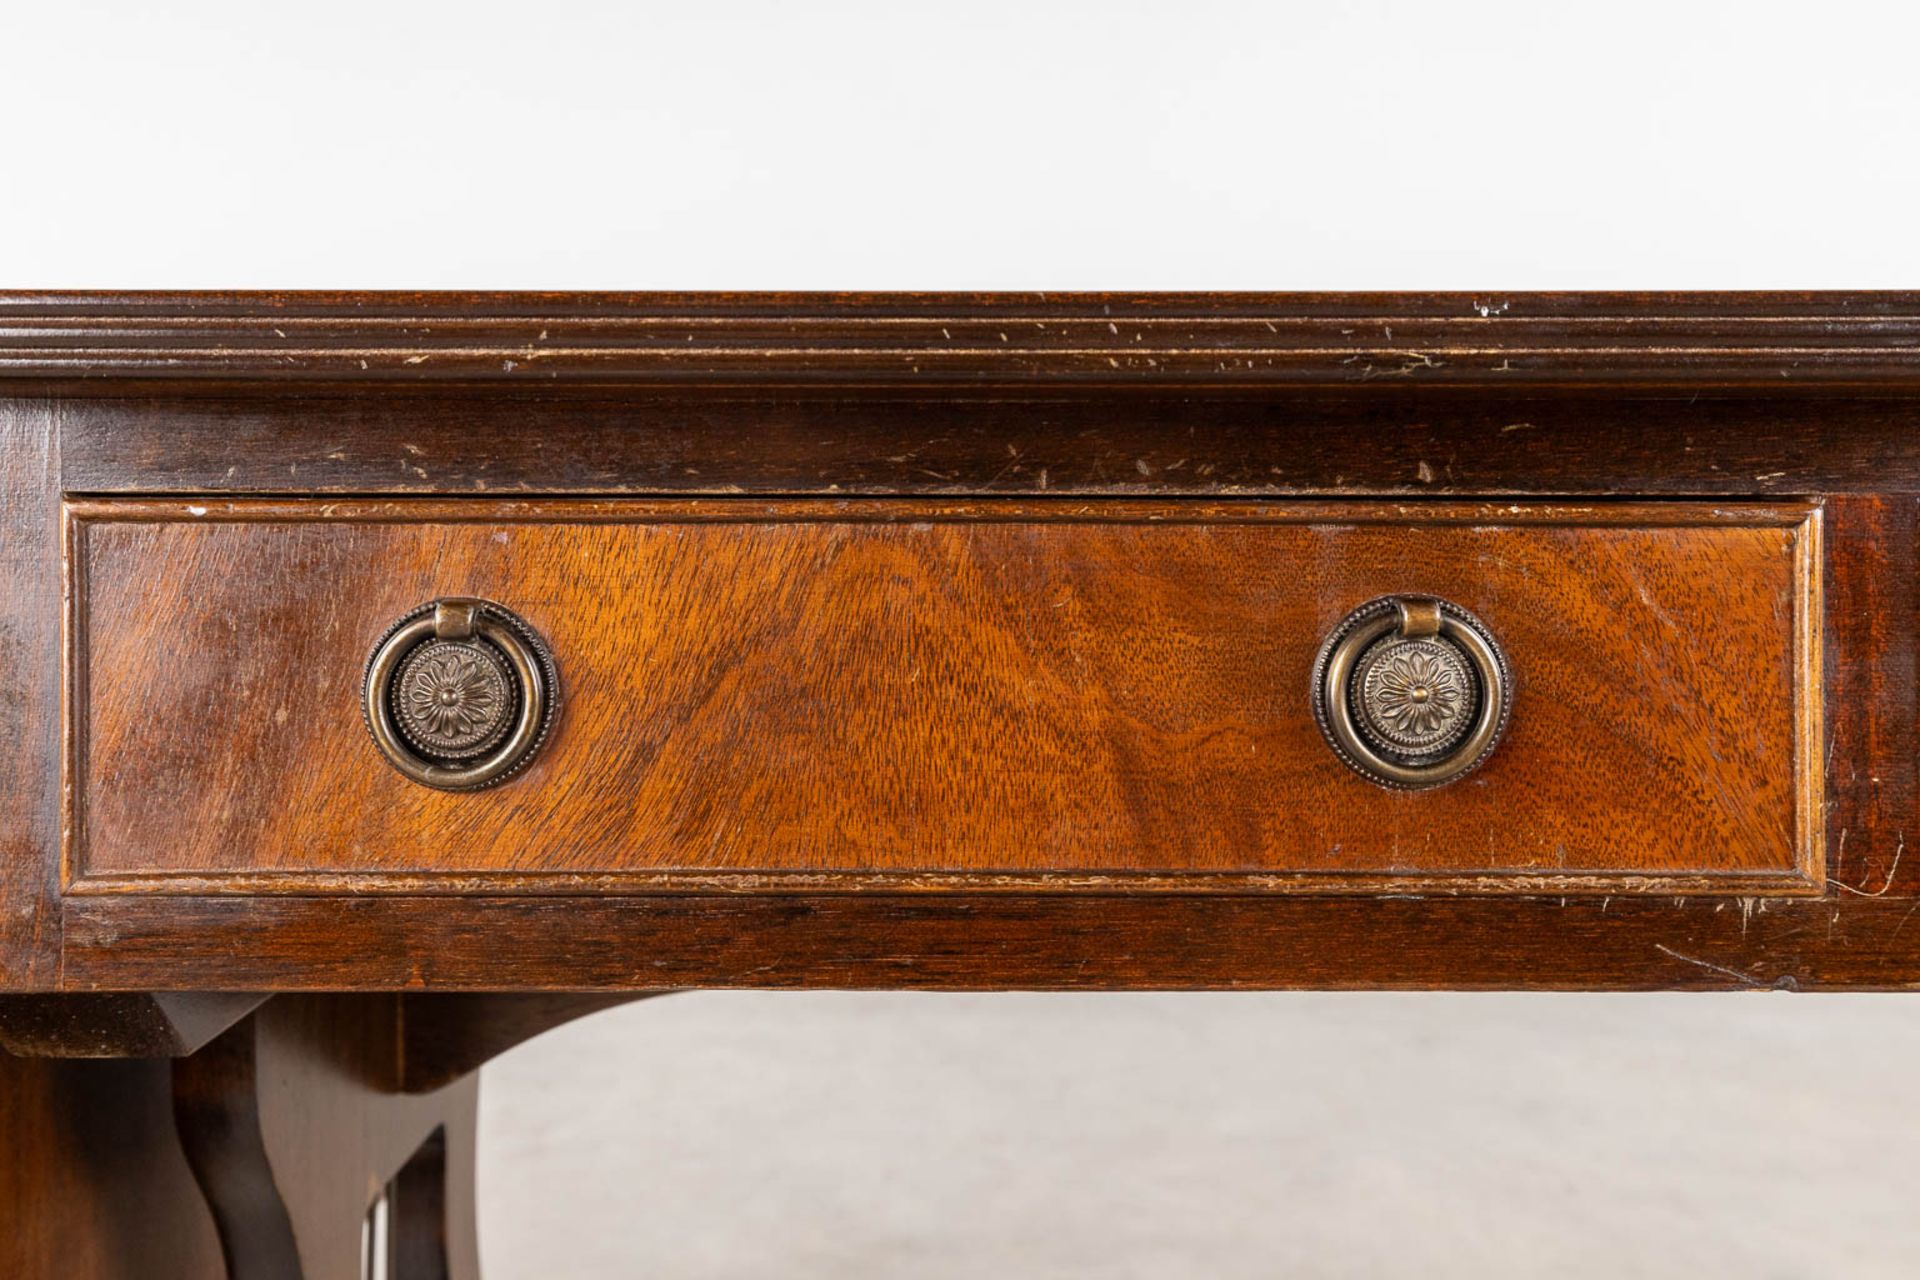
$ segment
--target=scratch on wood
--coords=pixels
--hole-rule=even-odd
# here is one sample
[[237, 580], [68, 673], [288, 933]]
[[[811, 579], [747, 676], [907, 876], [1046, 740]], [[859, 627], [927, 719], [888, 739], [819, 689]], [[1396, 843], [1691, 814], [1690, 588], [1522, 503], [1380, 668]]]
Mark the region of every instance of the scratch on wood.
[[[1698, 967], [1733, 979], [1751, 988], [1764, 988], [1769, 985], [1747, 974], [1737, 970], [1684, 954], [1662, 944], [1655, 944], [1655, 949], [1673, 958]], [[1784, 983], [1792, 979], [1783, 979]]]
[[[1885, 896], [1892, 888], [1896, 879], [1901, 859], [1904, 853], [1904, 832], [1899, 832], [1897, 839], [1897, 845], [1883, 883], [1877, 890], [1866, 890], [1849, 885], [1836, 879], [1831, 882], [1835, 888], [1854, 895], [1867, 898], [1877, 898]], [[1847, 831], [1843, 829], [1835, 856], [1836, 862], [1844, 849]]]

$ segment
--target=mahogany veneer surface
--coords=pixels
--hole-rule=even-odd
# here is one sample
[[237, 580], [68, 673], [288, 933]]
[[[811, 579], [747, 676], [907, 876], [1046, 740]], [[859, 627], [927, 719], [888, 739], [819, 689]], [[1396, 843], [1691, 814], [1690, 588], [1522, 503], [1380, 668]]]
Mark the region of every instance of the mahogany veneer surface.
[[[1804, 506], [1093, 502], [736, 502], [85, 503], [73, 507], [73, 887], [233, 891], [460, 889], [501, 882], [548, 890], [625, 877], [664, 887], [905, 886], [1338, 888], [1381, 876], [1481, 892], [1526, 883], [1614, 892], [1662, 884], [1805, 891], [1817, 886], [1817, 512]], [[1375, 786], [1340, 765], [1310, 718], [1307, 693], [1315, 649], [1346, 611], [1382, 593], [1437, 594], [1477, 612], [1507, 647], [1519, 688], [1509, 736], [1484, 769], [1453, 785], [1415, 795]], [[458, 795], [421, 788], [384, 765], [358, 711], [365, 655], [388, 623], [423, 599], [473, 593], [507, 603], [549, 638], [562, 675], [563, 713], [552, 743], [529, 770], [495, 789]]]
[[[657, 990], [668, 987], [1920, 987], [1920, 647], [1920, 293], [1713, 294], [0, 294], [0, 991]], [[1517, 688], [1510, 734], [1479, 773], [1434, 793], [1386, 794], [1337, 765], [1308, 720], [1306, 659], [1325, 629], [1368, 595], [1440, 593], [1479, 613], [1510, 650]], [[379, 761], [358, 721], [365, 649], [397, 613], [447, 593], [487, 595], [523, 613], [553, 641], [567, 698], [546, 753], [495, 793], [424, 793]]]

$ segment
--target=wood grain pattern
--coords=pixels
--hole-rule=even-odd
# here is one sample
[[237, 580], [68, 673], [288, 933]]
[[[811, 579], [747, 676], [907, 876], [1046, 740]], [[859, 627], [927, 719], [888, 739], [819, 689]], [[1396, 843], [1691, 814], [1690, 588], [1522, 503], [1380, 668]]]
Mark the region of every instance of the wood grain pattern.
[[[1831, 813], [1827, 843], [1830, 882], [1844, 898], [1869, 899], [1912, 892], [1920, 862], [1902, 866], [1913, 823], [1916, 776], [1916, 667], [1920, 654], [1914, 638], [1920, 625], [1920, 544], [1915, 537], [1920, 508], [1913, 500], [1855, 499], [1836, 508], [1846, 518], [1828, 524], [1827, 572], [1824, 583], [1830, 617], [1844, 620], [1848, 641], [1829, 647], [1827, 729], [1830, 741], [1827, 786]], [[1870, 661], [1849, 660], [1849, 650], [1874, 655]]]
[[186, 988], [218, 980], [296, 990], [468, 990], [709, 988], [995, 990], [1373, 989], [1698, 990], [1920, 990], [1920, 909], [1906, 880], [1887, 896], [1807, 898], [1641, 895], [1592, 896], [969, 894], [787, 894], [458, 897], [74, 897], [66, 902], [66, 976], [76, 989], [155, 981]]
[[1455, 386], [1605, 385], [1687, 387], [1914, 387], [1920, 378], [1920, 293], [1194, 294], [556, 294], [56, 293], [0, 295], [0, 373], [15, 378], [167, 378], [385, 382], [486, 381], [516, 383], [947, 385], [1004, 384], [1318, 386], [1401, 382]]
[[415, 897], [382, 895], [273, 897], [69, 896], [62, 904], [61, 980], [72, 990], [166, 987], [307, 990], [625, 990], [683, 987], [1014, 989], [1358, 988], [1920, 990], [1920, 860], [1905, 857], [1905, 833], [1920, 829], [1910, 780], [1916, 682], [1910, 654], [1882, 653], [1880, 636], [1912, 626], [1915, 503], [1839, 497], [1825, 504], [1827, 678], [1849, 698], [1831, 717], [1823, 758], [1828, 775], [1859, 779], [1829, 794], [1826, 834], [1836, 870], [1822, 898], [1663, 896], [1384, 896], [1024, 894], [854, 894]]
[[[215, 892], [843, 888], [1353, 889], [1380, 877], [1433, 890], [1809, 892], [1819, 884], [1817, 509], [1790, 507], [900, 503], [272, 503], [110, 502], [75, 505], [73, 891]], [[1511, 734], [1484, 770], [1458, 785], [1415, 796], [1375, 788], [1337, 763], [1309, 719], [1305, 686], [1319, 640], [1351, 607], [1388, 591], [1439, 594], [1479, 613], [1508, 647], [1520, 691]], [[454, 796], [417, 787], [382, 765], [366, 741], [356, 706], [364, 654], [391, 618], [439, 594], [480, 594], [509, 604], [547, 635], [563, 675], [564, 711], [550, 747], [521, 778], [491, 792]]]
[[45, 990], [56, 984], [59, 945], [57, 900], [61, 768], [58, 762], [60, 650], [58, 615], [62, 573], [59, 554], [58, 443], [55, 407], [46, 401], [0, 399], [0, 991]]
[[[1183, 295], [1160, 297], [103, 295], [9, 295], [0, 322], [5, 538], [0, 541], [0, 780], [0, 985], [9, 990], [634, 990], [666, 986], [1155, 987], [1920, 987], [1920, 861], [1905, 855], [1915, 833], [1916, 645], [1920, 614], [1920, 359], [1911, 340], [1914, 295]], [[249, 896], [115, 891], [106, 877], [63, 890], [57, 715], [58, 497], [69, 494], [284, 496], [337, 502], [372, 495], [710, 495], [1158, 499], [1373, 498], [1811, 500], [1822, 505], [1825, 740], [1803, 782], [1825, 790], [1826, 887], [1820, 897], [1730, 897], [1669, 877], [1664, 894], [1565, 895], [1516, 874], [1502, 881], [1532, 895], [1439, 896], [1399, 880], [1372, 896], [981, 891], [740, 894], [644, 893], [634, 880], [574, 877], [570, 895], [444, 894]], [[1151, 360], [1189, 342], [1194, 359], [1163, 373], [1103, 346], [1101, 307], [1131, 309], [1112, 323]], [[664, 351], [688, 315], [706, 315], [714, 359]], [[579, 353], [515, 357], [556, 316]], [[887, 343], [903, 336], [937, 364], [902, 373]], [[1391, 357], [1410, 333], [1434, 364]], [[931, 330], [935, 309], [966, 317], [964, 330]], [[145, 815], [148, 832], [170, 836], [172, 811]]]

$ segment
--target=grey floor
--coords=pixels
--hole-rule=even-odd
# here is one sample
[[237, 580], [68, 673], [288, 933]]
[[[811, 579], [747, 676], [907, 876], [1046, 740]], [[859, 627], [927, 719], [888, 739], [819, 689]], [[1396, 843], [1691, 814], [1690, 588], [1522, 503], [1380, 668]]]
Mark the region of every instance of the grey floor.
[[1920, 1003], [1902, 996], [1130, 995], [712, 994], [643, 1002], [549, 1034], [500, 1059], [483, 1077], [482, 1246], [490, 1280], [676, 1280], [1095, 1277], [1604, 1277], [1907, 1278], [1919, 1275]]

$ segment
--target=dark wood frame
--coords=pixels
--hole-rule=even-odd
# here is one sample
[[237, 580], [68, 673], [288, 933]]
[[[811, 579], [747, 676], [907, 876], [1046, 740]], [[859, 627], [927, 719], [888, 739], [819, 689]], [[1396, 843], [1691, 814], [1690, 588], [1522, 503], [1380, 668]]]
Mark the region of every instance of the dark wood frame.
[[[1585, 295], [735, 296], [271, 295], [37, 295], [0, 298], [0, 636], [6, 647], [0, 719], [0, 986], [15, 991], [628, 988], [674, 986], [1001, 987], [1908, 987], [1920, 980], [1920, 868], [1902, 865], [1914, 814], [1916, 520], [1920, 463], [1920, 294]], [[66, 895], [59, 880], [59, 510], [67, 497], [498, 495], [1073, 495], [1106, 497], [1791, 498], [1823, 506], [1827, 891], [1816, 898], [1314, 896], [963, 893], [412, 897]]]
[[1140, 386], [1294, 388], [1393, 382], [1464, 387], [1751, 388], [1770, 394], [1785, 386], [1914, 389], [1920, 338], [1920, 296], [1912, 293], [1171, 293], [1152, 294], [764, 293], [547, 294], [531, 293], [45, 293], [0, 295], [0, 366], [10, 377], [430, 384], [454, 382], [728, 386]]

